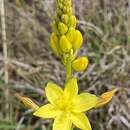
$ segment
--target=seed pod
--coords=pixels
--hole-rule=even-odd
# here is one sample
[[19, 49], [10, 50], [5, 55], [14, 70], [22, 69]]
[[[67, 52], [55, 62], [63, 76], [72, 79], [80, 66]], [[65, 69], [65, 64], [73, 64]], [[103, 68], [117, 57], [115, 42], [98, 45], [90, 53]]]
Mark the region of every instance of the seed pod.
[[59, 32], [63, 35], [68, 31], [68, 27], [64, 24], [65, 23], [59, 22], [58, 27]]
[[89, 62], [87, 57], [81, 57], [77, 58], [77, 59], [73, 61], [72, 65], [73, 69], [79, 72], [82, 71], [84, 71], [88, 65], [88, 61]]
[[75, 28], [71, 27], [70, 27], [66, 35], [67, 39], [72, 43], [74, 39], [75, 33]]
[[80, 48], [83, 42], [83, 38], [81, 32], [78, 30], [76, 30], [74, 35], [74, 39], [72, 43], [73, 49], [75, 50]]
[[54, 31], [51, 35], [50, 41], [51, 43], [51, 47], [54, 52], [57, 56], [59, 55], [58, 48], [58, 38], [55, 32]]
[[69, 52], [71, 50], [72, 46], [71, 44], [67, 39], [65, 35], [63, 35], [62, 37], [61, 35], [60, 42], [60, 49], [65, 53]]
[[75, 29], [77, 21], [77, 20], [75, 16], [73, 15], [71, 16], [70, 17], [69, 22], [69, 26], [72, 27], [74, 27]]

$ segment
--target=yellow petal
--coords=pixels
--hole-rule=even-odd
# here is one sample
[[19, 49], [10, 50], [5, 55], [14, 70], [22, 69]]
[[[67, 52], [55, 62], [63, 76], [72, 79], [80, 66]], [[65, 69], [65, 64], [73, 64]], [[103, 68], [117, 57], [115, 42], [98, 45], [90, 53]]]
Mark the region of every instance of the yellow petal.
[[38, 117], [45, 118], [52, 118], [56, 117], [56, 114], [57, 116], [59, 112], [53, 105], [49, 104], [46, 104], [48, 105], [45, 105], [41, 107], [38, 109], [37, 110], [37, 111], [33, 113], [33, 115]]
[[84, 112], [96, 106], [98, 98], [94, 95], [89, 93], [83, 93], [79, 95], [78, 94], [75, 98], [74, 96], [73, 103], [73, 111], [77, 113], [78, 112]]
[[68, 114], [64, 112], [61, 113], [55, 118], [53, 126], [53, 130], [71, 130], [72, 123]]
[[38, 105], [33, 102], [30, 98], [23, 96], [20, 95], [16, 93], [15, 95], [19, 100], [23, 102], [24, 105], [30, 109], [36, 110], [40, 107]]
[[85, 130], [91, 130], [91, 126], [88, 119], [85, 114], [81, 113], [77, 114], [72, 113], [70, 117], [73, 124], [79, 128]]
[[115, 91], [116, 93], [118, 89], [116, 88], [117, 89], [113, 89], [113, 90], [102, 94], [98, 99], [96, 107], [99, 107], [109, 102], [112, 98], [115, 93]]
[[71, 99], [78, 94], [78, 89], [77, 80], [74, 76], [73, 78], [70, 78], [66, 84], [65, 86], [64, 93], [65, 98], [70, 99]]
[[55, 84], [51, 82], [50, 81], [47, 85], [47, 87], [45, 89], [46, 95], [48, 99], [48, 101], [52, 103], [53, 104], [55, 104], [55, 101], [60, 98], [63, 94], [63, 92], [62, 88]]

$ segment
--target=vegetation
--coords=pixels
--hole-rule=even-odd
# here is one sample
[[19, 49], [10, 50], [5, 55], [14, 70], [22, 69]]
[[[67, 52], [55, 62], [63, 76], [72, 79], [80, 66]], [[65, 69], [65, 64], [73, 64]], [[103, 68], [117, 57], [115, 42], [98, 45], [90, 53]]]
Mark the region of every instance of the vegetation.
[[[51, 23], [54, 15], [55, 5], [55, 0], [9, 0], [5, 2], [5, 9], [6, 13], [5, 18], [6, 22], [6, 26], [8, 53], [8, 70], [9, 76], [8, 85], [4, 80], [4, 73], [5, 69], [3, 49], [3, 42], [0, 40], [0, 111], [0, 130], [39, 130], [46, 129], [50, 130], [52, 123], [48, 120], [39, 120], [39, 118], [33, 117], [30, 110], [26, 110], [23, 105], [19, 102], [14, 95], [16, 92], [22, 95], [26, 95], [32, 99], [38, 104], [42, 104], [47, 102], [45, 98], [44, 87], [49, 80], [55, 81], [58, 84], [63, 86], [65, 74], [65, 70], [62, 64], [60, 64], [59, 60], [51, 50], [49, 44], [51, 31]], [[80, 52], [81, 55], [88, 56], [89, 62], [88, 71], [74, 74], [79, 77], [79, 81], [80, 91], [87, 91], [99, 95], [107, 90], [110, 90], [114, 86], [121, 89], [113, 99], [113, 101], [104, 108], [92, 111], [88, 113], [90, 121], [93, 127], [93, 130], [126, 130], [130, 129], [130, 101], [129, 97], [130, 93], [130, 31], [130, 6], [128, 2], [123, 0], [96, 0], [75, 0], [74, 3], [75, 12], [78, 19], [78, 29], [82, 32], [84, 40], [82, 48]], [[2, 38], [2, 32], [0, 32], [0, 39]]]

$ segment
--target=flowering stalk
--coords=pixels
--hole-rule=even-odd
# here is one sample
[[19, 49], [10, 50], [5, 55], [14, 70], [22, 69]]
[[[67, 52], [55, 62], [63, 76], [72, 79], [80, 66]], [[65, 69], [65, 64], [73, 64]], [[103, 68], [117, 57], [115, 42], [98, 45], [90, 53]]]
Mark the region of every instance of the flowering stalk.
[[[79, 65], [74, 66], [76, 65], [71, 66], [73, 65], [71, 64], [75, 64], [74, 60], [75, 61], [77, 57], [77, 53], [81, 46], [83, 42], [83, 40], [82, 35], [80, 31], [76, 29], [76, 26], [77, 20], [74, 14], [73, 15], [72, 2], [71, 0], [57, 0], [57, 5], [56, 16], [53, 23], [52, 28], [53, 26], [53, 31], [51, 35], [51, 46], [55, 54], [60, 57], [64, 64], [66, 68], [66, 74], [67, 79], [71, 77], [72, 77], [73, 72], [73, 69], [77, 71], [84, 71], [87, 66], [88, 62], [86, 62], [86, 60], [83, 61], [85, 65], [85, 66], [83, 69], [81, 65], [80, 68], [81, 69], [78, 69], [80, 64], [79, 60], [75, 63]], [[87, 59], [86, 57], [83, 59]], [[81, 60], [82, 62], [82, 59]]]
[[100, 107], [107, 103], [111, 100], [117, 89], [114, 89], [108, 92], [103, 93], [101, 96], [97, 96], [93, 94], [87, 93], [85, 92], [78, 94], [78, 89], [77, 78], [73, 76], [73, 70], [77, 71], [78, 72], [84, 71], [87, 67], [88, 63], [88, 58], [83, 56], [79, 57], [78, 58], [77, 53], [81, 47], [83, 40], [82, 35], [80, 31], [76, 29], [76, 21], [77, 21], [72, 9], [72, 1], [70, 0], [57, 0], [57, 5], [56, 16], [53, 23], [53, 31], [51, 35], [50, 42], [51, 47], [53, 51], [61, 60], [66, 69], [66, 80], [65, 84], [64, 89], [58, 85], [52, 82], [47, 83], [45, 90], [46, 95], [48, 100], [47, 104], [40, 107], [35, 104], [32, 100], [24, 96], [21, 96], [17, 94], [16, 95], [27, 107], [33, 109], [34, 111], [33, 115], [36, 116], [43, 118], [53, 118], [54, 120], [53, 126], [53, 130], [71, 130], [73, 125], [83, 130], [91, 130], [91, 126], [89, 121], [85, 114], [85, 112], [91, 109]]
[[71, 61], [68, 57], [66, 65], [66, 80], [68, 80], [72, 75], [72, 70]]

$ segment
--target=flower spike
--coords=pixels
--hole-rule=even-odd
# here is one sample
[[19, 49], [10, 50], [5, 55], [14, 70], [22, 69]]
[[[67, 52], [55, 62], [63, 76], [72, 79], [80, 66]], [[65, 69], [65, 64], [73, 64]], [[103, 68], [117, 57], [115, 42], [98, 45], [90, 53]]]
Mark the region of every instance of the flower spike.
[[33, 115], [42, 118], [53, 118], [54, 122], [52, 128], [54, 130], [71, 130], [73, 125], [81, 129], [82, 130], [92, 130], [89, 120], [85, 114], [85, 112], [91, 110], [91, 109], [100, 107], [109, 102], [117, 91], [119, 89], [114, 89], [111, 91], [103, 93], [100, 97], [99, 95], [99, 97], [93, 94], [85, 92], [79, 94], [78, 87], [77, 78], [73, 76], [73, 70], [77, 71], [78, 72], [84, 71], [87, 67], [89, 62], [87, 57], [81, 56], [82, 57], [77, 56], [78, 52], [82, 45], [83, 41], [83, 37], [81, 33], [76, 27], [77, 20], [74, 14], [73, 15], [72, 4], [72, 0], [56, 0], [57, 2], [56, 11], [56, 15], [52, 26], [53, 28], [53, 32], [51, 33], [50, 42], [51, 47], [54, 52], [61, 60], [66, 69], [66, 78], [65, 82], [64, 89], [58, 85], [52, 82], [47, 83], [47, 85], [45, 89], [46, 96], [48, 100], [48, 103], [40, 107], [27, 97], [21, 96], [19, 94], [15, 94], [15, 95], [19, 100], [23, 102], [23, 104], [29, 108], [33, 109], [34, 111]]

